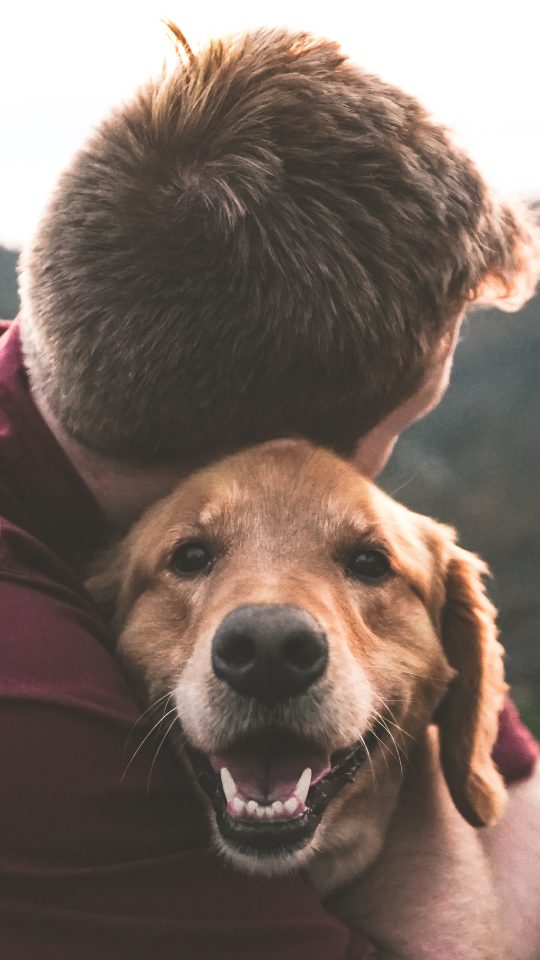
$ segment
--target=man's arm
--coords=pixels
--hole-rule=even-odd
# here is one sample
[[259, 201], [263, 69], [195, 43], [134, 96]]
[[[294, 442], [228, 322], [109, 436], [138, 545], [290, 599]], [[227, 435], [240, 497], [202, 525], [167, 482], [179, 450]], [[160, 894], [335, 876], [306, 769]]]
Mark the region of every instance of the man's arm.
[[307, 887], [298, 880], [262, 881], [236, 874], [207, 849], [206, 829], [197, 800], [179, 765], [163, 746], [151, 771], [160, 737], [150, 736], [124, 774], [130, 758], [150, 728], [135, 724], [141, 713], [112, 655], [99, 640], [100, 625], [82, 596], [16, 555], [5, 544], [0, 566], [0, 678], [2, 802], [0, 825], [1, 898], [0, 907], [0, 954], [8, 960], [108, 960], [147, 960], [151, 957], [229, 960], [271, 960], [359, 960], [373, 956], [369, 947], [323, 910]]

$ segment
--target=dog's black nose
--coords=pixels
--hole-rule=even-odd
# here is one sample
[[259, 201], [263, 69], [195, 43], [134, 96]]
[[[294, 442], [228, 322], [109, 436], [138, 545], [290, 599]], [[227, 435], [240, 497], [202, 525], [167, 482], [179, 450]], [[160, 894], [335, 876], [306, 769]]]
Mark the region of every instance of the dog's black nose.
[[269, 704], [302, 693], [325, 673], [328, 660], [328, 646], [325, 634], [308, 613], [291, 605], [252, 604], [238, 607], [226, 616], [216, 631], [212, 645], [212, 664], [215, 674], [237, 692]]

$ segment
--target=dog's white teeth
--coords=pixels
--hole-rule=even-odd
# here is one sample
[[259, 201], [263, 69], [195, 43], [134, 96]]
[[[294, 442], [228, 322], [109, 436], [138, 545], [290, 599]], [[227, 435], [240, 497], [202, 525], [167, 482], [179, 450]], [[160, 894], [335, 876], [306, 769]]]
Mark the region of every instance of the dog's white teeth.
[[297, 810], [299, 806], [299, 802], [296, 796], [291, 796], [283, 805], [283, 810], [288, 814], [292, 816]]
[[305, 804], [306, 799], [310, 788], [311, 782], [312, 772], [310, 768], [306, 768], [299, 779], [293, 792], [295, 796], [301, 804]]
[[267, 805], [262, 805], [253, 799], [247, 801], [241, 798], [233, 778], [227, 768], [223, 767], [220, 771], [221, 780], [227, 803], [227, 809], [230, 815], [235, 818], [245, 817], [258, 821], [280, 819], [290, 819], [303, 815], [306, 809], [305, 802], [311, 781], [311, 771], [308, 767], [299, 779], [293, 794], [285, 801], [277, 800]]
[[275, 801], [270, 805], [262, 805], [252, 799], [246, 802], [237, 793], [227, 804], [227, 808], [230, 815], [236, 818], [246, 817], [251, 820], [262, 821], [266, 820], [291, 819], [302, 816], [306, 810], [305, 803], [295, 795], [291, 796], [286, 802]]
[[228, 806], [233, 814], [238, 817], [244, 813], [246, 805], [244, 801], [239, 798], [238, 796], [234, 796], [229, 802]]
[[234, 799], [238, 792], [236, 785], [232, 776], [226, 767], [222, 767], [220, 771], [222, 784], [225, 797], [228, 803]]

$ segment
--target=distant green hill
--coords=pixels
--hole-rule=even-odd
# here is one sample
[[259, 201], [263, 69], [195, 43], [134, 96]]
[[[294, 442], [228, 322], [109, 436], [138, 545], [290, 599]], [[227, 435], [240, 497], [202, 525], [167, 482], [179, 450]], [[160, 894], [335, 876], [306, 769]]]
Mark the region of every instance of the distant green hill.
[[508, 652], [507, 669], [519, 699], [540, 735], [540, 297], [536, 297], [525, 309], [514, 315], [489, 310], [471, 314], [458, 349], [451, 385], [443, 402], [430, 416], [410, 429], [402, 438], [381, 481], [383, 486], [409, 507], [455, 525], [463, 545], [481, 554], [489, 562], [494, 578], [488, 590], [500, 610], [501, 634]]
[[[521, 313], [510, 315], [494, 311], [481, 311], [471, 314], [457, 352], [451, 387], [439, 409], [404, 435], [380, 483], [409, 507], [457, 526], [463, 545], [485, 556], [495, 575], [489, 591], [500, 609], [501, 632], [508, 652], [508, 671], [518, 698], [540, 735], [540, 469], [540, 298], [535, 298]], [[15, 271], [16, 253], [0, 248], [0, 317], [15, 317], [17, 310]]]
[[16, 281], [16, 266], [18, 253], [0, 246], [0, 319], [11, 319], [16, 316], [18, 309], [17, 282]]

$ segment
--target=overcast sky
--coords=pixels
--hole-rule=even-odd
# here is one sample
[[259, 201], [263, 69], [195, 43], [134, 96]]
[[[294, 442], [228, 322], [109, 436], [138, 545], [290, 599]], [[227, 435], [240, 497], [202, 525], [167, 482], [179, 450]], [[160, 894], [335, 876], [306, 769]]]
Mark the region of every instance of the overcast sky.
[[538, 103], [540, 92], [540, 4], [535, 0], [507, 2], [419, 0], [323, 0], [259, 0], [246, 3], [239, 0], [182, 0], [95, 0], [89, 3], [64, 3], [57, 0], [0, 0], [0, 133], [2, 149], [0, 184], [0, 243], [17, 247], [29, 236], [55, 178], [90, 129], [110, 106], [127, 97], [137, 84], [156, 71], [172, 49], [159, 19], [162, 15], [177, 21], [194, 47], [207, 36], [265, 24], [298, 27], [337, 39], [354, 60], [421, 98], [435, 116], [457, 131], [487, 177], [502, 190], [527, 197], [540, 196], [540, 124]]

